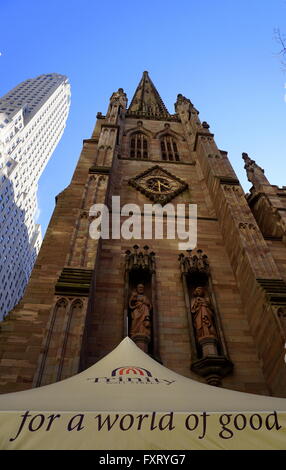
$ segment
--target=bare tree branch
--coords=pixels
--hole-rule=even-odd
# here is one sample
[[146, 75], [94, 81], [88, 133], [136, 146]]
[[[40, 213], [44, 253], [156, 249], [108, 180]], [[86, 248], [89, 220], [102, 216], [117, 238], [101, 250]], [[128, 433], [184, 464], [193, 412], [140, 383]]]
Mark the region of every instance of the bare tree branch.
[[281, 34], [281, 32], [279, 28], [275, 28], [274, 31], [274, 38], [281, 48], [281, 49], [277, 54], [277, 55], [282, 57], [281, 63], [282, 63], [284, 69], [286, 69], [286, 36]]

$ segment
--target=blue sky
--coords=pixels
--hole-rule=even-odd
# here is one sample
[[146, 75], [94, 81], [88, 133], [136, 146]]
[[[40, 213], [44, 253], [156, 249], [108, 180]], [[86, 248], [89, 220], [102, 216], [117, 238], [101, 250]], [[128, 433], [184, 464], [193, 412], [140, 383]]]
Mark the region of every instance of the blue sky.
[[54, 197], [68, 185], [81, 151], [82, 140], [90, 137], [98, 111], [105, 113], [110, 95], [120, 87], [124, 88], [130, 101], [143, 72], [147, 70], [170, 112], [174, 112], [173, 105], [179, 92], [189, 97], [199, 111], [201, 120], [207, 121], [219, 147], [228, 151], [231, 162], [245, 190], [250, 187], [245, 175], [241, 153], [246, 152], [262, 166], [271, 183], [281, 186], [286, 183], [285, 164], [286, 76], [278, 57], [279, 46], [274, 39], [274, 29], [278, 27], [286, 34], [286, 0], [177, 0], [113, 1], [105, 2], [97, 0], [48, 0], [0, 0], [1, 29], [0, 34], [0, 97], [21, 81], [45, 73], [57, 72], [68, 76], [71, 84], [71, 108], [65, 132], [40, 181], [39, 188], [40, 221], [44, 233], [54, 207]]

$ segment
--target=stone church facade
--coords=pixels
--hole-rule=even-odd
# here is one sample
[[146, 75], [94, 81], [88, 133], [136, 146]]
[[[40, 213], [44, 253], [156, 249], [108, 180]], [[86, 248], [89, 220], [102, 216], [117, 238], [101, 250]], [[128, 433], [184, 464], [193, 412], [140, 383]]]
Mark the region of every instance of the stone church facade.
[[[45, 385], [67, 378], [90, 366], [109, 352], [128, 334], [141, 348], [165, 366], [183, 375], [209, 384], [246, 392], [286, 397], [286, 365], [284, 360], [286, 332], [286, 190], [270, 184], [261, 168], [247, 154], [243, 154], [247, 175], [253, 186], [246, 196], [225, 152], [219, 149], [206, 122], [200, 122], [198, 112], [189, 99], [178, 94], [174, 114], [169, 113], [148, 74], [144, 72], [129, 107], [123, 88], [112, 94], [106, 116], [99, 113], [91, 138], [84, 140], [81, 154], [70, 185], [58, 195], [54, 212], [23, 299], [0, 325], [0, 392], [5, 393]], [[149, 233], [149, 237], [124, 239], [117, 233], [106, 239], [90, 237], [90, 226], [98, 221], [98, 212], [91, 209], [96, 204], [106, 204], [112, 220], [112, 196], [120, 196], [120, 205], [135, 204], [143, 211], [145, 204], [197, 204], [197, 246], [191, 250], [179, 251], [178, 239], [156, 238]], [[164, 212], [162, 224], [166, 227], [169, 218]], [[122, 224], [129, 218], [121, 214]]]

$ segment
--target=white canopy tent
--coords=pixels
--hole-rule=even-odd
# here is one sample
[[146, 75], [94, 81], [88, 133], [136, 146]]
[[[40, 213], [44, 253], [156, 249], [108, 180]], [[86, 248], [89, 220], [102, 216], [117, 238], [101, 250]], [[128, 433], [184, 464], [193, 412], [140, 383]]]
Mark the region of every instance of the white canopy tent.
[[238, 392], [215, 387], [200, 383], [177, 374], [159, 364], [138, 348], [129, 338], [125, 338], [112, 352], [84, 372], [63, 381], [39, 388], [0, 396], [0, 449], [9, 449], [164, 449], [286, 449], [286, 399], [275, 398]]

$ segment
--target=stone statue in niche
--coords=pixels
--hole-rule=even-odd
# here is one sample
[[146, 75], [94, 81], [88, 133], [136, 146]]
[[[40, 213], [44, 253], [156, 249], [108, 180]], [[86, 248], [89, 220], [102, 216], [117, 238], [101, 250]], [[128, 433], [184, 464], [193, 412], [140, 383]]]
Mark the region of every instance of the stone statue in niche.
[[150, 301], [144, 293], [144, 285], [139, 283], [134, 291], [133, 291], [129, 300], [129, 306], [131, 313], [131, 326], [129, 334], [132, 339], [136, 342], [141, 349], [146, 350], [146, 347], [142, 347], [143, 342], [147, 346], [151, 338], [151, 310], [152, 306]]
[[205, 291], [205, 287], [197, 287], [193, 293], [193, 297], [191, 305], [191, 311], [193, 316], [195, 329], [196, 333], [198, 339], [206, 337], [217, 337], [214, 324], [214, 316], [212, 308], [208, 297], [206, 297]]

